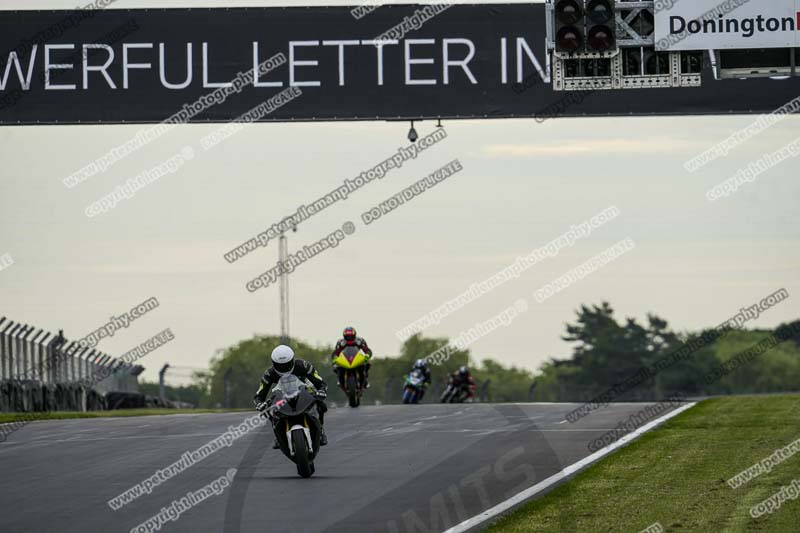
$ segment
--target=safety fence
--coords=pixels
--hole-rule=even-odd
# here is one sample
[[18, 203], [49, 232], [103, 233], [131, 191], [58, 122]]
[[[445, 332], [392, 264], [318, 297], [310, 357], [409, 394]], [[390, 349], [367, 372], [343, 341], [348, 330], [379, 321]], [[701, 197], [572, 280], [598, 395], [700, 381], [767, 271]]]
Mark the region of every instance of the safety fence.
[[69, 410], [74, 411], [99, 410], [113, 408], [106, 397], [107, 393], [118, 392], [135, 394], [138, 390], [138, 375], [144, 370], [143, 366], [130, 364], [81, 343], [67, 340], [61, 331], [55, 334], [1, 317], [0, 322], [0, 412], [23, 412]]

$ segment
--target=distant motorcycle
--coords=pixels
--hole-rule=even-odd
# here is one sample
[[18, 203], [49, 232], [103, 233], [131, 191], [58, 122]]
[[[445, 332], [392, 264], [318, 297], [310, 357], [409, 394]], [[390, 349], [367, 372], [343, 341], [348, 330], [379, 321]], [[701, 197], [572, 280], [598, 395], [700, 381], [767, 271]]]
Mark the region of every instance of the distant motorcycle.
[[402, 400], [403, 404], [414, 404], [418, 403], [423, 394], [423, 391], [425, 380], [423, 373], [419, 370], [415, 369], [406, 377], [403, 391]]
[[468, 400], [470, 389], [470, 384], [468, 381], [455, 378], [456, 377], [450, 375], [447, 388], [442, 394], [440, 399], [441, 403], [462, 403]]
[[296, 463], [298, 475], [307, 479], [315, 473], [314, 460], [320, 448], [321, 427], [317, 412], [315, 396], [310, 393], [307, 385], [293, 374], [288, 374], [281, 377], [278, 383], [273, 390], [266, 413], [261, 413], [272, 422], [273, 430], [282, 452], [291, 460]]
[[347, 346], [333, 359], [333, 365], [338, 368], [338, 373], [343, 373], [340, 385], [348, 399], [348, 403], [350, 407], [358, 407], [364, 390], [364, 371], [368, 360], [366, 355], [361, 349], [356, 346]]

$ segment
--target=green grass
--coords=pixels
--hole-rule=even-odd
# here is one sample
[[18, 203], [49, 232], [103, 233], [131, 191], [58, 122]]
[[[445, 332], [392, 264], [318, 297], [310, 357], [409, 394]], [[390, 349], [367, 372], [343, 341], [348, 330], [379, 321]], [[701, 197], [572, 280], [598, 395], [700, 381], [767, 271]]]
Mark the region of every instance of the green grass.
[[569, 532], [638, 532], [658, 521], [666, 531], [695, 532], [800, 532], [800, 499], [784, 501], [773, 513], [754, 519], [749, 516], [749, 509], [800, 477], [800, 452], [765, 473], [734, 490], [726, 484], [727, 480], [800, 437], [800, 395], [750, 397], [728, 397], [704, 401], [589, 468], [567, 483], [498, 520], [485, 531], [492, 533]]
[[125, 409], [106, 411], [72, 412], [67, 411], [61, 412], [23, 413], [0, 413], [0, 423], [8, 423], [20, 421], [48, 420], [65, 419], [88, 418], [123, 417], [142, 416], [149, 416], [183, 414], [221, 413], [225, 412], [246, 411], [250, 411], [250, 409], [177, 409], [155, 408], [144, 408], [142, 409]]

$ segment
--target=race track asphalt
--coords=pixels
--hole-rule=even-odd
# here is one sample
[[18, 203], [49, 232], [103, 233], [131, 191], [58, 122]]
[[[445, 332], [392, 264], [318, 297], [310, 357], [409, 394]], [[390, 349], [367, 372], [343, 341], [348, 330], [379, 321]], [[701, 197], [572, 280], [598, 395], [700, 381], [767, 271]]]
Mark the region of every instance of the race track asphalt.
[[[401, 405], [331, 409], [325, 419], [330, 442], [317, 456], [315, 476], [307, 480], [297, 477], [295, 465], [271, 447], [271, 430], [266, 425], [254, 430], [114, 512], [107, 501], [215, 438], [253, 413], [233, 413], [41, 421], [32, 423], [9, 435], [0, 448], [0, 530], [6, 533], [50, 531], [84, 533], [128, 532], [190, 491], [195, 491], [234, 468], [238, 470], [231, 486], [182, 513], [178, 519], [151, 531], [190, 532], [293, 532], [404, 533], [440, 532], [477, 514], [591, 454], [588, 444], [647, 404], [612, 404], [573, 424], [563, 419], [577, 404], [530, 404]], [[565, 530], [570, 517], [564, 516]]]

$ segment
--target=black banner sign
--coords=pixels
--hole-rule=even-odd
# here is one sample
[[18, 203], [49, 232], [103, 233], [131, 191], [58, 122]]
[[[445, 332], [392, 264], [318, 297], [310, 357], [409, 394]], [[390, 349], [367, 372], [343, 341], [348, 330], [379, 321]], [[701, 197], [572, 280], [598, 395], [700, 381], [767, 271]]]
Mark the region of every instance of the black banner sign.
[[642, 89], [570, 93], [552, 91], [545, 43], [545, 13], [543, 4], [443, 5], [385, 5], [365, 15], [351, 7], [114, 10], [94, 11], [0, 11], [0, 124], [109, 123], [180, 121], [227, 121], [238, 119], [266, 121], [532, 117], [626, 115], [677, 115], [770, 112], [800, 94], [800, 79], [778, 80], [763, 79], [715, 81], [707, 69], [701, 88]]

